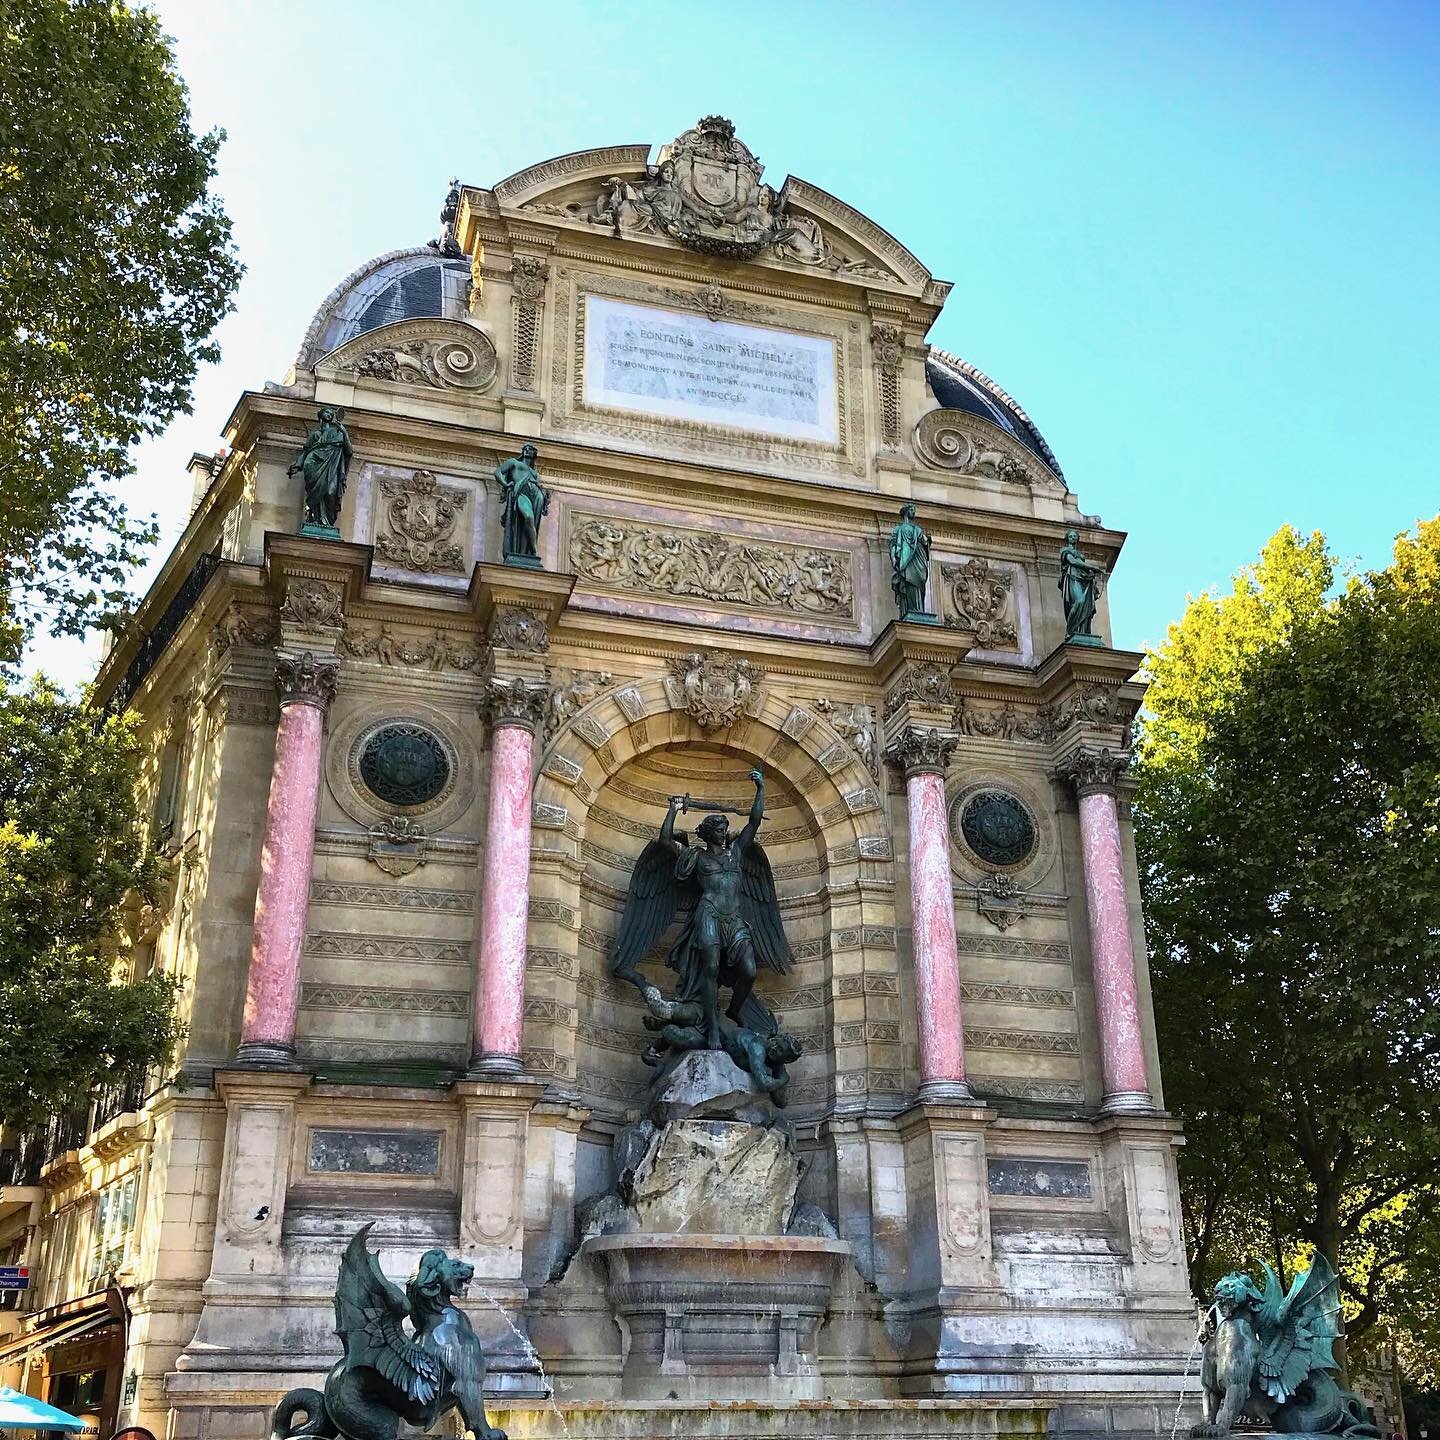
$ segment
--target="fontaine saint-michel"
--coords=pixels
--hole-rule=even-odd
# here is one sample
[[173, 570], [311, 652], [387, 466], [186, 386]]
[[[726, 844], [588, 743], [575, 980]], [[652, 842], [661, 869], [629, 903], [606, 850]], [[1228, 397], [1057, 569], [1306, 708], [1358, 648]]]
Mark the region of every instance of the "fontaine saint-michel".
[[[716, 1404], [748, 1435], [1169, 1435], [1194, 1333], [1174, 1168], [1179, 1130], [1164, 1108], [1129, 810], [1128, 747], [1140, 656], [1112, 645], [1108, 607], [1125, 535], [1095, 515], [1104, 475], [1067, 477], [1033, 419], [968, 357], [962, 302], [987, 273], [968, 232], [923, 261], [903, 244], [904, 212], [875, 218], [805, 179], [802, 136], [774, 136], [768, 172], [730, 121], [710, 115], [663, 145], [605, 143], [450, 190], [438, 238], [390, 250], [339, 280], [289, 354], [237, 399], [220, 456], [196, 456], [188, 526], [97, 677], [99, 699], [138, 716], [167, 886], [134, 919], [133, 964], [177, 979], [187, 1031], [173, 1070], [47, 1161], [40, 1199], [0, 1218], [0, 1248], [27, 1245], [35, 1298], [17, 1336], [34, 1374], [93, 1373], [100, 1424], [192, 1440], [286, 1433], [353, 1405], [382, 1430], [400, 1413], [525, 1437], [710, 1433]], [[334, 1305], [341, 1272], [384, 1344]]]

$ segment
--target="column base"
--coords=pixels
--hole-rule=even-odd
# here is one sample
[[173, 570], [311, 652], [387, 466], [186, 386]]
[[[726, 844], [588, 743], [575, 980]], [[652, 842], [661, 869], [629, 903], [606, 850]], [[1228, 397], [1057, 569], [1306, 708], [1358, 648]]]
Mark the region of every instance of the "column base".
[[482, 1078], [513, 1077], [523, 1074], [523, 1063], [520, 1057], [512, 1055], [484, 1053], [473, 1055], [467, 1071], [467, 1078]]
[[264, 1069], [295, 1070], [300, 1068], [296, 1061], [296, 1053], [293, 1045], [278, 1042], [256, 1041], [242, 1043], [237, 1049], [231, 1063], [233, 1067]]
[[1103, 1115], [1153, 1115], [1159, 1113], [1149, 1092], [1142, 1090], [1129, 1090], [1108, 1093], [1104, 1098], [1099, 1112]]
[[975, 1094], [964, 1080], [940, 1080], [923, 1081], [917, 1093], [921, 1103], [978, 1103]]

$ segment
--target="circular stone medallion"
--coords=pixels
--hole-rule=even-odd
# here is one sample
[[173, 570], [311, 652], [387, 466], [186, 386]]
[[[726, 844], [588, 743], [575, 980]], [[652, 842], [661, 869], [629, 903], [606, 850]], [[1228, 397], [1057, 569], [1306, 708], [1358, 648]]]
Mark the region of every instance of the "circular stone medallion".
[[1027, 807], [1015, 795], [996, 789], [984, 789], [971, 796], [965, 804], [960, 817], [960, 830], [966, 845], [982, 862], [999, 867], [1011, 867], [1023, 864], [1034, 853], [1037, 842], [1036, 824]]
[[443, 791], [450, 777], [450, 761], [438, 738], [427, 730], [415, 724], [392, 724], [375, 731], [365, 743], [359, 758], [360, 777], [372, 794], [388, 805], [413, 806], [428, 803]]

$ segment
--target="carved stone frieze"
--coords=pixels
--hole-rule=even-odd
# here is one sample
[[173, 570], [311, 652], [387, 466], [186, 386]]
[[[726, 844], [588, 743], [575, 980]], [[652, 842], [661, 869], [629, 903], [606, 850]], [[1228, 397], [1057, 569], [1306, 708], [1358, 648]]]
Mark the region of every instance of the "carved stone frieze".
[[338, 645], [342, 652], [357, 659], [387, 665], [398, 665], [414, 669], [424, 668], [435, 672], [453, 670], [465, 673], [472, 672], [481, 666], [484, 656], [482, 651], [459, 636], [441, 630], [425, 638], [408, 632], [395, 633], [384, 627], [364, 628], [347, 625]]
[[[440, 389], [480, 390], [490, 385], [497, 373], [498, 359], [494, 346], [482, 332], [406, 336], [397, 329], [387, 332], [387, 344], [375, 345], [347, 356], [337, 367], [363, 378]], [[424, 322], [411, 322], [422, 327]]]
[[1073, 786], [1078, 797], [1094, 793], [1114, 794], [1121, 779], [1129, 768], [1131, 759], [1128, 752], [1113, 752], [1107, 747], [1083, 747], [1064, 759], [1056, 769], [1056, 778]]
[[995, 650], [1017, 648], [1018, 634], [1014, 611], [1014, 572], [994, 566], [986, 558], [972, 558], [962, 563], [940, 565], [944, 598], [942, 614], [944, 625], [972, 630], [980, 648]]
[[872, 775], [878, 777], [880, 768], [874, 709], [869, 704], [853, 703], [844, 705], [822, 698], [814, 702], [815, 708], [850, 747]]
[[882, 719], [889, 720], [907, 701], [929, 706], [946, 706], [952, 703], [953, 687], [948, 670], [930, 661], [905, 665], [898, 682], [886, 694], [882, 714]]
[[295, 577], [289, 583], [280, 613], [281, 620], [309, 631], [325, 630], [341, 627], [344, 623], [343, 605], [344, 587], [340, 583], [312, 577]]
[[454, 533], [470, 497], [467, 490], [438, 483], [432, 471], [416, 470], [408, 479], [388, 478], [379, 481], [379, 490], [383, 500], [382, 522], [385, 528], [377, 531], [374, 543], [382, 558], [390, 564], [421, 573], [461, 573], [464, 569], [464, 548], [454, 540]]
[[1095, 683], [1083, 684], [1051, 708], [1050, 715], [1053, 735], [1058, 736], [1075, 725], [1086, 724], [1101, 726], [1127, 726], [1133, 718], [1137, 705], [1122, 697], [1117, 687]]
[[1051, 744], [1079, 724], [1124, 728], [1133, 717], [1136, 705], [1122, 696], [1117, 687], [1093, 683], [1083, 685], [1055, 704], [1040, 706], [1033, 710], [1018, 708], [1009, 701], [997, 706], [986, 706], [962, 696], [954, 712], [954, 727], [964, 735]]
[[674, 706], [687, 711], [703, 730], [725, 729], [734, 723], [751, 703], [763, 673], [749, 661], [721, 653], [695, 653], [669, 661], [667, 681], [667, 691]]
[[902, 730], [885, 752], [885, 759], [906, 776], [929, 773], [943, 775], [958, 744], [959, 737], [952, 733], [933, 728], [911, 726]]
[[551, 692], [547, 707], [543, 738], [550, 740], [580, 711], [590, 704], [616, 682], [609, 671], [576, 671], [561, 673], [555, 677], [556, 683]]
[[485, 717], [493, 727], [516, 726], [528, 729], [533, 733], [542, 725], [545, 715], [549, 686], [517, 676], [507, 681], [492, 678], [491, 685], [482, 706]]
[[317, 657], [311, 652], [298, 653], [280, 653], [276, 659], [276, 680], [280, 705], [302, 704], [309, 705], [324, 711], [332, 701], [338, 686], [339, 662], [332, 657]]
[[539, 655], [549, 652], [550, 641], [546, 623], [541, 616], [517, 608], [503, 607], [497, 609], [491, 619], [487, 634], [490, 647], [519, 655]]
[[855, 614], [853, 560], [849, 552], [724, 536], [714, 531], [671, 530], [614, 517], [577, 514], [570, 519], [568, 562], [582, 579], [619, 589], [698, 597], [719, 603], [851, 620]]
[[233, 604], [220, 620], [212, 634], [212, 646], [217, 654], [223, 654], [237, 646], [267, 648], [275, 644], [279, 636], [278, 628], [268, 614], [246, 611]]

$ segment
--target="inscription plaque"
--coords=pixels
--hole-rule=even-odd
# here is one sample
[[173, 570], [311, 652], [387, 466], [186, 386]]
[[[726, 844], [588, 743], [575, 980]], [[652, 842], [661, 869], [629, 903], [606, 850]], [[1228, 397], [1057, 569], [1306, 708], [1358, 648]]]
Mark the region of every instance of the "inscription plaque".
[[440, 1132], [403, 1130], [346, 1130], [317, 1128], [310, 1131], [310, 1169], [315, 1172], [334, 1173], [436, 1175], [439, 1168]]
[[587, 404], [816, 442], [838, 442], [836, 348], [833, 339], [680, 312], [593, 295], [587, 296], [583, 396]]

